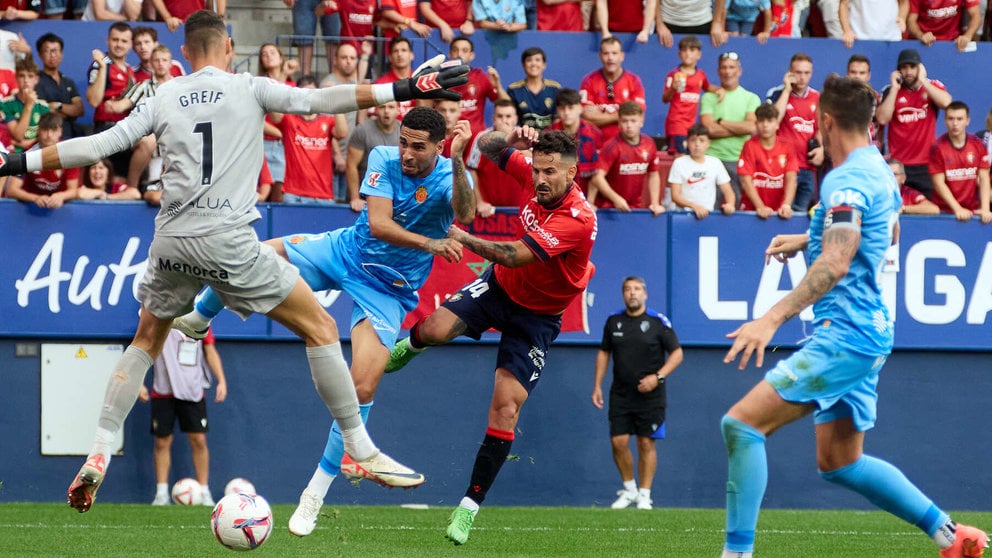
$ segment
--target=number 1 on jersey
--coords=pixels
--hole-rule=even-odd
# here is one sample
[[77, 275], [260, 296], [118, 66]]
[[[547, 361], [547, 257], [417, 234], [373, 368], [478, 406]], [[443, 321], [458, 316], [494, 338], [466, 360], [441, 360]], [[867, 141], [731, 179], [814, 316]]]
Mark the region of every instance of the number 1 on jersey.
[[211, 185], [212, 173], [212, 123], [208, 122], [199, 122], [194, 127], [193, 132], [202, 135], [201, 164], [201, 185]]

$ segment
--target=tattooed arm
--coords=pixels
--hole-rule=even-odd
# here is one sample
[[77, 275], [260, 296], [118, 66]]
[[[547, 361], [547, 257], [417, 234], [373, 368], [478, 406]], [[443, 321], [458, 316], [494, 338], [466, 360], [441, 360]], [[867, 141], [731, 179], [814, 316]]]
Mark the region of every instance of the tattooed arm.
[[492, 262], [508, 267], [517, 267], [527, 265], [538, 261], [536, 256], [522, 241], [504, 242], [489, 241], [476, 237], [457, 227], [452, 227], [448, 233], [448, 238], [454, 239], [466, 248]]
[[762, 317], [747, 323], [726, 336], [734, 341], [724, 359], [724, 363], [730, 363], [743, 351], [739, 365], [739, 369], [743, 370], [754, 353], [756, 366], [761, 367], [763, 363], [764, 350], [779, 327], [788, 320], [800, 313], [803, 309], [819, 300], [831, 290], [845, 276], [858, 249], [861, 238], [860, 228], [854, 226], [836, 226], [825, 229], [822, 240], [822, 253], [813, 263], [802, 280], [792, 291], [776, 304]]
[[537, 141], [539, 133], [537, 130], [528, 126], [523, 126], [514, 129], [510, 134], [494, 130], [483, 135], [478, 139], [478, 146], [481, 153], [490, 160], [498, 165], [502, 154], [505, 149], [509, 147], [522, 150], [528, 149]]
[[451, 139], [451, 155], [453, 190], [451, 204], [458, 222], [464, 224], [470, 224], [474, 219], [476, 211], [475, 193], [469, 183], [463, 155], [466, 144], [471, 137], [470, 123], [466, 120], [459, 120], [454, 129], [454, 134]]

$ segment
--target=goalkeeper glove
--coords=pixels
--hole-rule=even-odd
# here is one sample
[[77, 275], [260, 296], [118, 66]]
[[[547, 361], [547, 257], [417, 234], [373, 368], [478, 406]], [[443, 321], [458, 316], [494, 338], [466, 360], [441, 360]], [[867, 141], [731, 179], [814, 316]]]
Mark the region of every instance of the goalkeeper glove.
[[0, 152], [0, 176], [19, 176], [25, 174], [26, 170], [26, 161], [25, 154], [16, 152], [8, 153]]
[[413, 99], [442, 99], [458, 101], [462, 98], [459, 93], [447, 90], [453, 87], [466, 84], [468, 79], [469, 66], [456, 59], [444, 63], [444, 55], [438, 55], [420, 66], [414, 73], [413, 77], [399, 80], [393, 83], [394, 100], [402, 102]]

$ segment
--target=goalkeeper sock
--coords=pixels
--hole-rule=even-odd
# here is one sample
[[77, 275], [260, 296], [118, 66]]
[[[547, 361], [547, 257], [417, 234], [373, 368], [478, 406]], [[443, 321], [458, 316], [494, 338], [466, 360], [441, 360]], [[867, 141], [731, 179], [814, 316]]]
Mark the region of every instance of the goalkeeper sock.
[[915, 485], [911, 483], [899, 469], [886, 461], [867, 455], [863, 455], [852, 464], [832, 471], [820, 472], [821, 477], [828, 481], [848, 488], [862, 495], [875, 505], [903, 520], [918, 527], [933, 538], [949, 520], [949, 516], [938, 508]]
[[209, 326], [211, 320], [217, 316], [224, 309], [224, 304], [214, 290], [209, 285], [197, 299], [194, 308], [195, 315], [187, 318], [202, 319], [204, 323], [190, 323], [198, 329], [203, 329]]
[[109, 462], [116, 436], [136, 401], [146, 372], [154, 364], [154, 360], [143, 350], [130, 344], [124, 351], [108, 380], [104, 401], [100, 412], [96, 434], [90, 455], [101, 454]]
[[489, 427], [486, 431], [483, 443], [478, 452], [472, 473], [469, 486], [464, 496], [480, 505], [484, 501], [487, 491], [492, 485], [500, 469], [507, 459], [514, 436], [514, 432], [501, 430]]
[[726, 490], [726, 527], [725, 550], [733, 552], [753, 552], [755, 533], [761, 503], [767, 483], [767, 457], [765, 449], [765, 436], [749, 425], [724, 414], [721, 424], [723, 435], [728, 452], [728, 480]]
[[[344, 447], [342, 435], [336, 420], [330, 428], [322, 457], [317, 470], [314, 475], [315, 479], [321, 471], [331, 479], [326, 481], [326, 485], [321, 491], [313, 490], [319, 495], [325, 495], [332, 481], [340, 472], [340, 464], [344, 454]], [[359, 410], [363, 423], [367, 423], [369, 413], [372, 406], [373, 402], [359, 405]], [[314, 488], [313, 483], [311, 479], [311, 488]]]

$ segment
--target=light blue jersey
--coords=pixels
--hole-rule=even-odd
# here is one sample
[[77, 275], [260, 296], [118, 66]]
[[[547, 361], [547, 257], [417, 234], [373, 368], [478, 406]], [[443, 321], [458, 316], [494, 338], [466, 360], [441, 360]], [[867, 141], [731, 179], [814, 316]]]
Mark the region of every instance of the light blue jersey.
[[[367, 170], [359, 192], [364, 196], [386, 197], [392, 200], [394, 221], [408, 231], [436, 239], [444, 238], [454, 219], [454, 211], [451, 204], [453, 179], [450, 159], [439, 157], [435, 168], [426, 178], [409, 177], [402, 173], [398, 148], [394, 146], [377, 146], [369, 153]], [[346, 242], [353, 243], [353, 256], [359, 264], [364, 264], [368, 272], [388, 281], [403, 281], [415, 290], [422, 286], [430, 271], [435, 256], [422, 250], [397, 246], [373, 237], [369, 226], [367, 208], [358, 217], [355, 225], [344, 232]], [[378, 264], [370, 269], [370, 263]]]
[[822, 250], [822, 237], [830, 209], [854, 208], [861, 212], [861, 242], [847, 274], [837, 285], [814, 305], [815, 324], [818, 328], [816, 334], [839, 344], [842, 348], [864, 355], [881, 355], [890, 353], [893, 345], [893, 325], [882, 299], [878, 279], [886, 249], [891, 245], [901, 203], [898, 184], [883, 158], [873, 145], [854, 150], [843, 163], [828, 173], [820, 187], [820, 202], [815, 208], [810, 226], [808, 247], [811, 262], [818, 258]]

